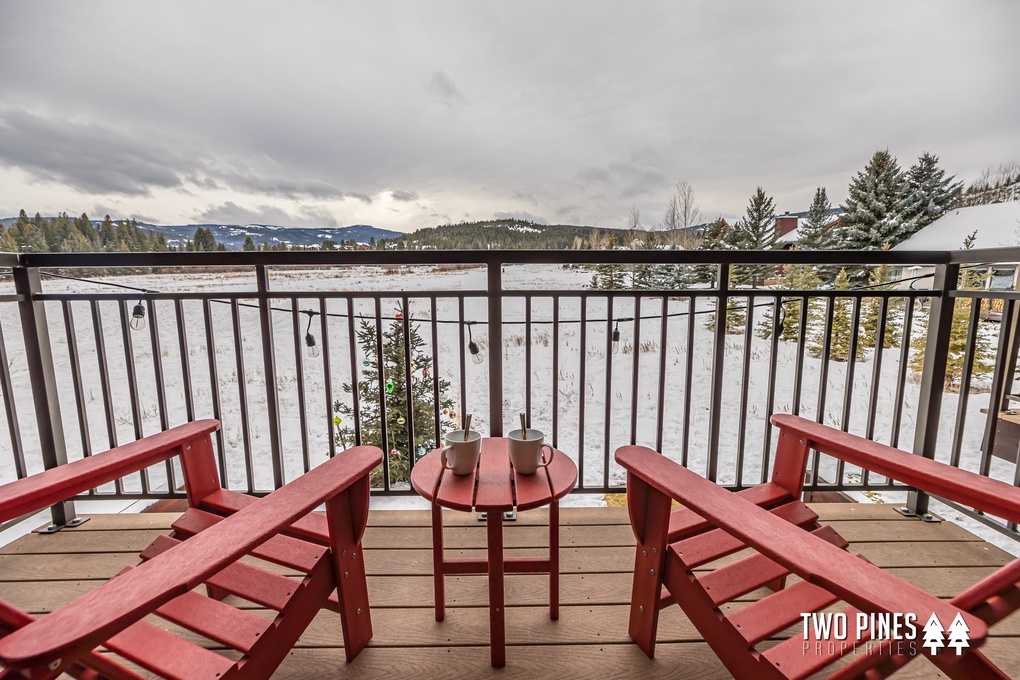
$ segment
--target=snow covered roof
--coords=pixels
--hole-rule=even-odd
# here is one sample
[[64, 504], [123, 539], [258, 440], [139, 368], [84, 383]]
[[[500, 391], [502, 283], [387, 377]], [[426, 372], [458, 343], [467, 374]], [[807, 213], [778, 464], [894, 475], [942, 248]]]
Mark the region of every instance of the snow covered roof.
[[1020, 245], [1020, 201], [1009, 202], [960, 208], [946, 214], [901, 243], [893, 247], [893, 250], [958, 250], [962, 248], [964, 239], [976, 230], [975, 248], [990, 248]]
[[799, 229], [799, 225], [788, 232], [777, 237], [776, 242], [779, 243], [796, 243], [800, 240]]

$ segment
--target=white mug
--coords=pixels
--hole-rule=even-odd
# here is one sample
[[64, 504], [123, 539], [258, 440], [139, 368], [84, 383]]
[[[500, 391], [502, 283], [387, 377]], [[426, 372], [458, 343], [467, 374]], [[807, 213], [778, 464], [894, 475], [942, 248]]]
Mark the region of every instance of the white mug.
[[474, 471], [477, 466], [481, 449], [481, 433], [469, 429], [465, 438], [465, 430], [458, 430], [446, 434], [444, 438], [446, 444], [441, 451], [441, 463], [444, 468], [452, 470], [456, 475], [467, 475]]
[[[538, 468], [547, 466], [552, 460], [554, 450], [551, 446], [544, 444], [544, 433], [536, 429], [530, 428], [524, 431], [519, 429], [508, 432], [510, 458], [514, 468], [517, 473], [528, 475], [535, 473]], [[542, 463], [543, 453], [546, 448], [549, 452], [546, 461]], [[521, 435], [526, 433], [526, 438]]]

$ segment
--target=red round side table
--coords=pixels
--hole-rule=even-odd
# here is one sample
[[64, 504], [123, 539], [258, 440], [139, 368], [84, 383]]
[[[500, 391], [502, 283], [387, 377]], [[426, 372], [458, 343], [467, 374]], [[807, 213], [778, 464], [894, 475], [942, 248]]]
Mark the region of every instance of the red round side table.
[[[493, 667], [505, 667], [505, 628], [504, 573], [550, 573], [550, 618], [557, 621], [559, 610], [559, 499], [571, 491], [576, 483], [577, 469], [572, 460], [556, 449], [549, 465], [530, 475], [518, 474], [512, 467], [507, 438], [483, 438], [479, 463], [472, 474], [460, 476], [441, 466], [439, 449], [432, 451], [416, 462], [411, 475], [411, 484], [418, 494], [432, 503], [432, 520], [436, 621], [442, 621], [445, 616], [445, 598], [444, 575], [449, 574], [488, 573], [491, 662]], [[503, 556], [502, 513], [513, 510], [525, 511], [545, 505], [549, 506], [549, 558], [507, 557]], [[487, 558], [444, 558], [442, 508], [487, 513]]]

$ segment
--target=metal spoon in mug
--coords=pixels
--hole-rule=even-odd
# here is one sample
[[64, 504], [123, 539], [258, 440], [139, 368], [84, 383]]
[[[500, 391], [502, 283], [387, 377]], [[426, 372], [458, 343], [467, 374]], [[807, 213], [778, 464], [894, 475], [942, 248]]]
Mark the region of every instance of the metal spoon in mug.
[[527, 439], [526, 417], [524, 412], [520, 413], [521, 431], [521, 437], [523, 441]]
[[468, 441], [468, 438], [471, 424], [472, 416], [470, 413], [465, 416], [464, 433], [464, 441]]

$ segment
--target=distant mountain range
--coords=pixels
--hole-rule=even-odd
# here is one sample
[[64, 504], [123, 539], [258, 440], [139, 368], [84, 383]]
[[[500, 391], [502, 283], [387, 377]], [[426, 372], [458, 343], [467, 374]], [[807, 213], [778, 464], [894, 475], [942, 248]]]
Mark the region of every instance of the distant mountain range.
[[[182, 245], [186, 240], [191, 240], [198, 228], [210, 229], [217, 243], [223, 243], [230, 250], [241, 250], [246, 237], [250, 235], [258, 247], [265, 243], [272, 246], [284, 243], [297, 246], [319, 245], [325, 240], [332, 240], [337, 242], [354, 240], [359, 243], [368, 244], [373, 238], [376, 242], [386, 239], [395, 239], [405, 235], [401, 232], [383, 229], [361, 224], [335, 228], [303, 228], [256, 224], [240, 225], [208, 224], [170, 225], [164, 226], [138, 222], [138, 227], [143, 230], [163, 234], [169, 245]], [[0, 218], [3, 227], [8, 227], [16, 221], [17, 217]], [[102, 225], [102, 220], [91, 220], [94, 225]]]

